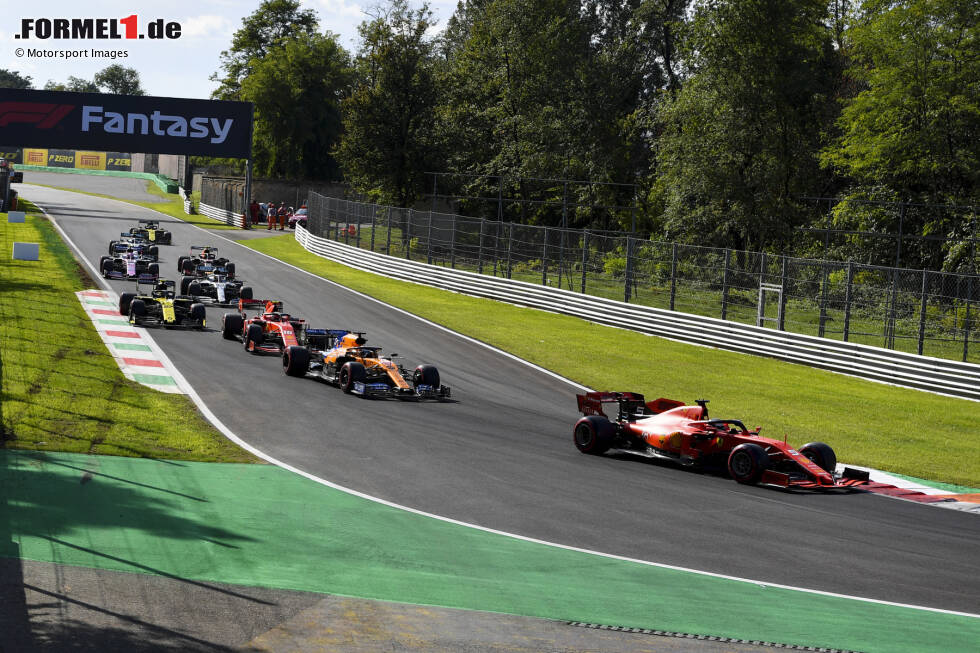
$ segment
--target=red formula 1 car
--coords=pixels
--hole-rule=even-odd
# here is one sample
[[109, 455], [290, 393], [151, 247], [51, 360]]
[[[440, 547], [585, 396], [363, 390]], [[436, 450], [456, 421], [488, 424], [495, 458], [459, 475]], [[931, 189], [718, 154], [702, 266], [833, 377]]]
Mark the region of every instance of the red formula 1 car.
[[[225, 313], [222, 319], [222, 334], [225, 339], [241, 339], [245, 350], [254, 353], [271, 353], [280, 354], [291, 346], [302, 346], [307, 344], [305, 320], [300, 319], [283, 312], [283, 305], [281, 301], [267, 300], [239, 299], [239, 313]], [[259, 310], [258, 314], [251, 318], [246, 315], [249, 310]]]
[[[821, 442], [811, 442], [795, 450], [784, 441], [759, 436], [759, 428], [751, 432], [737, 419], [709, 419], [707, 400], [697, 400], [695, 405], [685, 405], [679, 401], [662, 398], [646, 403], [642, 394], [628, 392], [590, 392], [577, 397], [579, 410], [583, 414], [574, 427], [574, 444], [583, 453], [600, 454], [613, 449], [656, 458], [666, 458], [687, 466], [725, 465], [731, 476], [740, 483], [814, 489], [847, 488], [867, 481], [867, 473], [846, 467], [842, 475], [836, 475], [836, 456], [832, 448]], [[606, 404], [616, 404], [615, 418], [610, 419], [602, 409]]]

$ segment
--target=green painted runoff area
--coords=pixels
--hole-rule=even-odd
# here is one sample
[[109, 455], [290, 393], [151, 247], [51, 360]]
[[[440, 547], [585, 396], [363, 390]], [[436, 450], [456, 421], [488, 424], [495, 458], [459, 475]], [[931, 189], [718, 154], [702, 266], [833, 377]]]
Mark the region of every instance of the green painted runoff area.
[[350, 495], [270, 465], [217, 464], [25, 451], [0, 451], [0, 556], [206, 581], [269, 587], [568, 620], [866, 651], [973, 651], [980, 638], [980, 619], [826, 596], [672, 570], [556, 548], [446, 523]]

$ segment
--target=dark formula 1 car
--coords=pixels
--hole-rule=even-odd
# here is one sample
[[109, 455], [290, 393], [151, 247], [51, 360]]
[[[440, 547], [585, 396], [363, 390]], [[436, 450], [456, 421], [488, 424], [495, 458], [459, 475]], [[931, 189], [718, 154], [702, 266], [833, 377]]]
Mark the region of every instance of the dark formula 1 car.
[[409, 370], [393, 361], [396, 354], [383, 356], [379, 347], [366, 347], [363, 333], [340, 330], [306, 329], [307, 343], [288, 346], [283, 353], [283, 365], [285, 374], [292, 376], [313, 376], [338, 386], [345, 392], [372, 397], [393, 397], [401, 399], [447, 399], [450, 395], [450, 388], [441, 384], [438, 370], [435, 366], [422, 364], [416, 367], [410, 376]]
[[213, 273], [203, 277], [184, 276], [180, 283], [180, 294], [192, 297], [200, 301], [222, 306], [236, 306], [240, 299], [252, 300], [253, 296], [252, 288], [244, 285], [243, 281], [228, 278], [225, 274]]
[[131, 236], [145, 240], [152, 243], [159, 244], [168, 245], [172, 244], [172, 233], [168, 230], [160, 228], [158, 220], [139, 220], [137, 227], [130, 228], [129, 233]]
[[[128, 315], [130, 323], [138, 326], [147, 325], [162, 325], [168, 327], [176, 326], [203, 329], [206, 325], [206, 313], [204, 305], [188, 297], [177, 296], [175, 292], [175, 283], [169, 280], [157, 279], [138, 279], [136, 292], [125, 292], [120, 295], [119, 312], [123, 315]], [[148, 286], [144, 291], [140, 286]]]
[[[245, 299], [243, 298], [238, 301], [239, 313], [225, 313], [222, 319], [222, 333], [225, 340], [241, 339], [245, 350], [254, 353], [281, 353], [290, 346], [306, 344], [306, 321], [283, 312], [282, 301]], [[249, 310], [259, 310], [258, 314], [252, 317], [246, 315]]]
[[177, 271], [185, 275], [203, 277], [213, 273], [222, 274], [231, 279], [235, 277], [235, 265], [226, 258], [219, 257], [217, 247], [207, 246], [190, 246], [190, 256], [180, 256], [177, 263]]
[[[627, 392], [590, 392], [577, 397], [579, 409], [583, 414], [574, 427], [574, 442], [579, 451], [590, 454], [600, 454], [612, 449], [658, 458], [665, 458], [688, 466], [726, 466], [731, 476], [740, 483], [753, 484], [759, 483], [784, 487], [819, 489], [846, 488], [867, 481], [867, 473], [846, 468], [841, 476], [836, 475], [836, 455], [830, 446], [820, 442], [811, 442], [795, 450], [784, 441], [759, 436], [760, 428], [750, 432], [738, 419], [709, 419], [707, 401], [699, 400], [693, 406], [662, 398], [646, 403], [642, 394]], [[616, 404], [615, 418], [610, 419], [602, 409], [606, 404]]]
[[155, 280], [159, 275], [159, 265], [156, 261], [141, 256], [134, 249], [114, 256], [104, 256], [100, 258], [99, 269], [104, 278], [117, 279], [137, 279], [141, 277], [151, 277]]
[[129, 252], [134, 252], [140, 256], [154, 261], [158, 261], [158, 247], [147, 240], [135, 237], [128, 233], [120, 233], [120, 239], [110, 241], [108, 249], [108, 253], [113, 256]]

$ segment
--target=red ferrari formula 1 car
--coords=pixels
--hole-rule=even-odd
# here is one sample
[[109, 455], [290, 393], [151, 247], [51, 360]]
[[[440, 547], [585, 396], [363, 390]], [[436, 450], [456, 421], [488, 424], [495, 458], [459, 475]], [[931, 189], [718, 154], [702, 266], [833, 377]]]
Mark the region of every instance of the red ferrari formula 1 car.
[[[759, 436], [759, 428], [751, 432], [737, 419], [709, 419], [707, 400], [697, 400], [695, 405], [685, 405], [679, 401], [661, 398], [646, 403], [642, 394], [627, 392], [590, 392], [577, 397], [579, 411], [583, 414], [574, 427], [574, 442], [579, 451], [590, 454], [600, 454], [613, 449], [656, 458], [666, 458], [687, 466], [725, 465], [731, 476], [739, 483], [814, 489], [847, 488], [867, 481], [867, 473], [846, 467], [842, 475], [836, 475], [836, 455], [829, 445], [814, 441], [795, 449], [784, 441]], [[616, 414], [611, 420], [602, 409], [606, 404], [615, 404]]]
[[[254, 353], [281, 353], [291, 346], [305, 345], [307, 341], [305, 320], [293, 317], [283, 312], [283, 305], [281, 301], [267, 300], [239, 299], [238, 304], [240, 313], [225, 313], [222, 319], [222, 334], [225, 339], [241, 339], [245, 350]], [[260, 311], [256, 316], [249, 318], [246, 312], [250, 310]]]

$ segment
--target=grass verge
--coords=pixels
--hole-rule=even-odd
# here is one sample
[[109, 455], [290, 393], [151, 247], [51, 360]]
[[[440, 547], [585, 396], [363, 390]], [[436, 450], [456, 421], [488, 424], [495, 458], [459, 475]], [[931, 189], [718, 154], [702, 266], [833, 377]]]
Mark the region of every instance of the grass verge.
[[[0, 266], [0, 359], [2, 363], [1, 426], [0, 447], [216, 462], [260, 462], [255, 457], [230, 442], [205, 420], [186, 396], [161, 393], [126, 379], [105, 347], [74, 293], [94, 286], [47, 219], [32, 211], [24, 224], [7, 224], [6, 213], [0, 213], [2, 236]], [[40, 261], [32, 262], [11, 260], [12, 241], [40, 243]], [[37, 208], [21, 200], [28, 212]]]
[[[687, 401], [702, 397], [709, 398], [713, 415], [742, 419], [748, 426], [763, 425], [770, 436], [786, 435], [797, 445], [814, 439], [830, 443], [842, 461], [972, 488], [980, 487], [980, 438], [971, 437], [980, 418], [980, 404], [877, 383], [774, 360], [679, 343], [581, 320], [389, 279], [343, 266], [307, 252], [290, 235], [247, 241], [242, 244], [500, 348], [585, 385], [599, 389], [636, 390], [650, 397], [666, 396]], [[575, 406], [569, 405], [569, 424], [575, 419]]]

